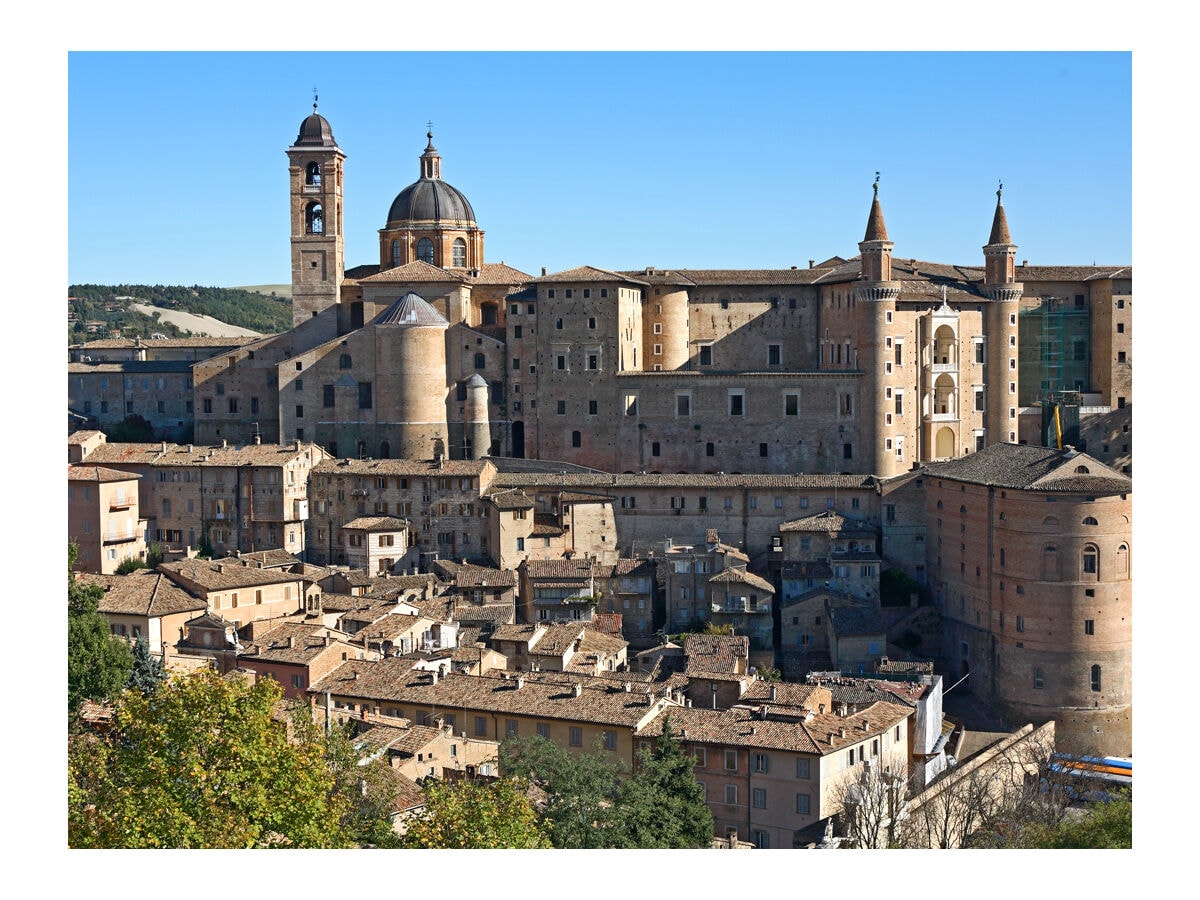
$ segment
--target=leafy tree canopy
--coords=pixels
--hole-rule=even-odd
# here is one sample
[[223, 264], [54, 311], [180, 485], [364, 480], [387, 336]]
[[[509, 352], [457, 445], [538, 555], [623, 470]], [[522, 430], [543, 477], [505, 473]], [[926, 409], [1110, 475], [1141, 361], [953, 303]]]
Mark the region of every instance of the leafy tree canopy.
[[96, 610], [104, 592], [98, 585], [76, 581], [73, 571], [78, 548], [72, 543], [68, 548], [68, 710], [72, 717], [84, 700], [103, 701], [114, 697], [125, 687], [133, 668], [133, 655], [128, 644], [112, 635], [106, 618]]
[[109, 848], [230, 848], [270, 847], [337, 848], [350, 844], [343, 823], [347, 802], [335, 789], [335, 778], [324, 762], [324, 747], [314, 740], [289, 741], [286, 724], [271, 717], [272, 709], [282, 694], [274, 679], [261, 679], [255, 684], [207, 671], [171, 679], [149, 696], [128, 690], [118, 702], [110, 736], [77, 735], [69, 746], [69, 842], [72, 847]]
[[133, 663], [128, 687], [145, 695], [153, 693], [167, 678], [167, 674], [161, 660], [151, 652], [148, 643], [143, 637], [139, 637], [135, 642], [132, 649]]
[[471, 780], [448, 782], [432, 780], [425, 785], [426, 809], [407, 823], [400, 845], [408, 848], [431, 849], [540, 849], [552, 846], [533, 806], [527, 795], [525, 781], [517, 778], [505, 778], [491, 782]]

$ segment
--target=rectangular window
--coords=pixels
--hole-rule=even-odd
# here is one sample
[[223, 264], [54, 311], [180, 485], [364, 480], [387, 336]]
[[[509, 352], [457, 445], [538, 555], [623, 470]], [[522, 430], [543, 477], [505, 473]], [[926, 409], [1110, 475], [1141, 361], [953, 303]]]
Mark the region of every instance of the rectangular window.
[[706, 748], [698, 747], [693, 749], [692, 753], [694, 760], [694, 765], [698, 767], [706, 767]]
[[811, 808], [811, 796], [807, 793], [798, 793], [796, 796], [796, 814], [809, 815]]
[[1085, 620], [1085, 635], [1095, 635], [1094, 624], [1094, 620], [1090, 619]]
[[784, 414], [787, 416], [797, 416], [799, 411], [800, 394], [796, 393], [784, 393]]
[[703, 344], [699, 346], [699, 365], [704, 366], [710, 366], [713, 364], [712, 359], [712, 344]]
[[740, 391], [730, 391], [728, 395], [728, 414], [731, 416], [743, 416], [745, 409], [745, 399], [744, 392]]
[[334, 386], [331, 384], [323, 385], [323, 406], [327, 408], [334, 407], [335, 403]]
[[724, 768], [728, 771], [737, 771], [737, 751], [732, 749], [726, 749], [724, 755]]
[[759, 788], [753, 788], [752, 799], [754, 808], [761, 809], [766, 809], [766, 793], [765, 789]]
[[474, 732], [476, 737], [487, 737], [488, 731], [486, 717], [480, 716], [475, 716], [475, 727]]
[[546, 723], [537, 723], [537, 732], [538, 736], [545, 739], [549, 739], [549, 725]]
[[687, 417], [691, 415], [691, 395], [688, 393], [676, 393], [676, 417]]
[[737, 805], [737, 785], [725, 785], [724, 792], [724, 802], [728, 805]]
[[616, 735], [614, 731], [608, 730], [602, 731], [603, 739], [603, 745], [606, 750], [616, 750]]
[[767, 349], [768, 351], [768, 357], [767, 362], [768, 366], [781, 366], [782, 344], [769, 344]]
[[358, 409], [371, 409], [373, 401], [372, 392], [372, 383], [368, 382], [360, 382], [358, 385]]
[[752, 771], [759, 773], [767, 773], [769, 768], [769, 759], [767, 754], [761, 753], [752, 753], [751, 756]]
[[598, 414], [598, 401], [594, 400], [588, 400], [588, 415], [594, 416]]
[[578, 747], [582, 746], [582, 727], [572, 726], [569, 731], [569, 742], [571, 747]]
[[796, 761], [796, 778], [808, 779], [811, 778], [811, 762], [809, 759], [799, 758]]

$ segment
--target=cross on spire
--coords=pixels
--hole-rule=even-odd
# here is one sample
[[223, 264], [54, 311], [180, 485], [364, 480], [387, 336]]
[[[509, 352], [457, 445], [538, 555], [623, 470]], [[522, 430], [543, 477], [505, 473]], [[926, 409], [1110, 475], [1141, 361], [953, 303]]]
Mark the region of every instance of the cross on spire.
[[878, 192], [880, 177], [880, 172], [876, 170], [875, 175], [875, 180], [873, 185], [873, 189], [876, 196], [877, 196]]
[[314, 84], [313, 91], [313, 105], [314, 113], [316, 112], [318, 104], [318, 89]]

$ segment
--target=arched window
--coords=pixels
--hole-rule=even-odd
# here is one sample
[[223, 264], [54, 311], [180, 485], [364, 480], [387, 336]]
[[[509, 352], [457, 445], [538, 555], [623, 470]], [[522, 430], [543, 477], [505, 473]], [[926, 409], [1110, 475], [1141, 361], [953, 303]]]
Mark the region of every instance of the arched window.
[[572, 447], [578, 448], [581, 447], [582, 440], [581, 431], [573, 431], [571, 438]]
[[484, 369], [486, 366], [486, 359], [484, 353], [476, 353], [474, 356], [474, 369]]
[[418, 241], [417, 248], [417, 258], [420, 260], [430, 264], [434, 264], [434, 245], [432, 240], [428, 238], [423, 238]]
[[960, 509], [960, 513], [962, 514], [966, 514], [967, 510], [966, 506], [961, 504]]
[[1074, 472], [1077, 474], [1090, 474], [1090, 471], [1086, 465], [1080, 465], [1074, 468]]
[[1059, 520], [1053, 516], [1048, 516], [1044, 518], [1044, 519], [1042, 524], [1048, 526], [1056, 526], [1059, 524]]
[[1082, 524], [1086, 526], [1097, 526], [1098, 522], [1096, 518], [1089, 516], [1082, 519]]
[[380, 459], [390, 459], [390, 444], [386, 439], [380, 443]]
[[313, 234], [323, 234], [323, 211], [321, 203], [309, 203], [306, 208], [305, 217], [305, 227], [306, 233]]
[[1095, 692], [1101, 692], [1101, 666], [1097, 664], [1091, 667], [1091, 690]]
[[314, 161], [308, 163], [306, 171], [306, 178], [305, 183], [308, 185], [317, 186], [321, 184], [321, 168], [319, 163]]
[[1059, 562], [1059, 555], [1056, 546], [1052, 545], [1048, 545], [1043, 549], [1042, 556], [1042, 578], [1048, 580], [1056, 580], [1060, 577]]
[[1082, 574], [1092, 576], [1098, 576], [1098, 568], [1099, 552], [1097, 547], [1093, 544], [1089, 544], [1084, 547], [1082, 554]]
[[939, 510], [943, 508], [943, 501], [939, 500], [938, 499], [936, 506]]
[[401, 265], [402, 261], [402, 245], [400, 239], [393, 239], [391, 243], [391, 265], [393, 268]]
[[453, 266], [458, 267], [466, 267], [466, 242], [461, 238], [457, 238], [453, 243]]
[[1121, 543], [1116, 550], [1116, 560], [1117, 574], [1123, 576], [1129, 575], [1129, 550], [1127, 544]]
[[352, 368], [352, 357], [348, 354], [341, 354], [339, 357], [339, 368], [344, 370]]

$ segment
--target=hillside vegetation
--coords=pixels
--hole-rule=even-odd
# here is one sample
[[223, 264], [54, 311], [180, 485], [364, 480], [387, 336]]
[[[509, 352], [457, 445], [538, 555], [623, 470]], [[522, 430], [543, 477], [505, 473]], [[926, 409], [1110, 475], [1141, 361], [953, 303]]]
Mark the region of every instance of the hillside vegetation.
[[[119, 330], [122, 337], [148, 337], [155, 332], [174, 337], [181, 334], [175, 326], [131, 309], [131, 303], [147, 304], [166, 310], [178, 310], [212, 317], [228, 324], [266, 334], [284, 332], [292, 326], [291, 298], [275, 292], [262, 293], [241, 288], [226, 288], [194, 286], [132, 285], [103, 285], [83, 284], [68, 286], [69, 312], [74, 314], [68, 325], [68, 343], [76, 343], [110, 337], [112, 332]], [[88, 333], [87, 324], [91, 322], [102, 323], [102, 329]]]

